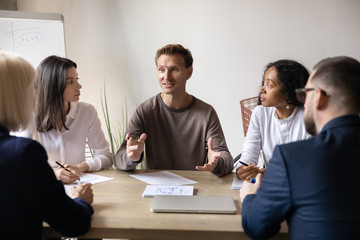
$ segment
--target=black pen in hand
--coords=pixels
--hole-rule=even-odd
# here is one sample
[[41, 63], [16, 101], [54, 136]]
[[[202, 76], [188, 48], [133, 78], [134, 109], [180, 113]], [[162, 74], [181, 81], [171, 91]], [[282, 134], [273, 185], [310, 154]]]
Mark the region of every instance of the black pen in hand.
[[247, 167], [248, 165], [248, 164], [241, 161], [238, 161], [238, 162]]
[[239, 160], [237, 161], [236, 162], [236, 163], [234, 167], [236, 169], [237, 169], [239, 164], [241, 164], [247, 167], [248, 165], [248, 164], [243, 162]]
[[[71, 173], [71, 171], [67, 168], [65, 167], [57, 161], [54, 162], [62, 168]], [[81, 185], [80, 176], [78, 179], [78, 185]]]
[[67, 168], [65, 167], [57, 161], [54, 162], [62, 168], [69, 172], [72, 172]]

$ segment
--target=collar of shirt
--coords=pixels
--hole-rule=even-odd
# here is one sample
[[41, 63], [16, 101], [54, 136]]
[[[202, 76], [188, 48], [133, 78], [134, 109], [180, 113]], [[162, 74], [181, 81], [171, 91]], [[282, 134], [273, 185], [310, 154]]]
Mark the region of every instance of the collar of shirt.
[[284, 119], [279, 119], [279, 118], [276, 112], [276, 108], [274, 106], [273, 108], [274, 110], [272, 114], [273, 114], [273, 118], [277, 120], [276, 121], [282, 122], [291, 121], [295, 116], [299, 110], [300, 108], [297, 106], [296, 106], [293, 111], [291, 115], [288, 117]]
[[76, 117], [77, 112], [78, 104], [77, 102], [71, 102], [70, 105], [70, 110], [66, 117], [68, 121], [68, 118], [75, 119]]

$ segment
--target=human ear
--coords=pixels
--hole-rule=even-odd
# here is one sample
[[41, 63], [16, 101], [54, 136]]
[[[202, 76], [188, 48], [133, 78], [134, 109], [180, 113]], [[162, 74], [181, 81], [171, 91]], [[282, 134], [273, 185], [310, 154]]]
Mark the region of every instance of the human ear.
[[187, 79], [188, 79], [192, 76], [193, 70], [193, 66], [190, 66], [188, 69], [188, 74]]
[[316, 89], [315, 103], [316, 109], [321, 110], [326, 108], [328, 104], [328, 98], [322, 93], [320, 89]]

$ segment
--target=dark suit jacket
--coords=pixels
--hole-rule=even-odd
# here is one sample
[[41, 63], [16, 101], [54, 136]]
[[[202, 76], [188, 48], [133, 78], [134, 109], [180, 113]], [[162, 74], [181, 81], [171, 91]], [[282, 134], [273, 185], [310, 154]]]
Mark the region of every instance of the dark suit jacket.
[[245, 231], [251, 238], [268, 238], [278, 233], [282, 220], [287, 220], [292, 239], [347, 239], [360, 239], [360, 118], [356, 116], [344, 116], [332, 120], [326, 124], [318, 135], [310, 139], [277, 146], [274, 151], [270, 164], [264, 175], [263, 182], [256, 195], [248, 195], [244, 200], [242, 206], [242, 223]]
[[10, 136], [7, 129], [0, 125], [0, 230], [0, 239], [41, 239], [42, 226], [42, 222], [45, 221], [57, 231], [66, 236], [76, 236], [85, 234], [90, 227], [91, 217], [93, 210], [91, 206], [80, 198], [73, 200], [66, 195], [62, 182], [57, 180], [52, 170], [47, 161], [47, 156], [44, 148], [37, 142], [30, 139]]

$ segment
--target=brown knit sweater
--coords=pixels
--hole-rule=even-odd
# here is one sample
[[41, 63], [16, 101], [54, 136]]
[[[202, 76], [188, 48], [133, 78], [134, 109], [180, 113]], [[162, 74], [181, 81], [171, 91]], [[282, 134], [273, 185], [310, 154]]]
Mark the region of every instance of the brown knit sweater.
[[[159, 93], [139, 105], [129, 121], [126, 132], [139, 137], [142, 133], [148, 134], [145, 143], [146, 159], [145, 163], [146, 169], [183, 170], [195, 170], [195, 166], [204, 165], [207, 161], [207, 141], [211, 136], [213, 139], [213, 146], [216, 151], [221, 152], [221, 158], [213, 173], [219, 176], [225, 175], [231, 172], [233, 168], [233, 159], [227, 147], [223, 132], [217, 114], [212, 106], [194, 97], [192, 103], [187, 107], [183, 109], [173, 109], [168, 107], [162, 100]], [[126, 140], [122, 144], [116, 155], [116, 163], [118, 168], [124, 170], [133, 169], [140, 161], [136, 163], [127, 158], [126, 149]]]

